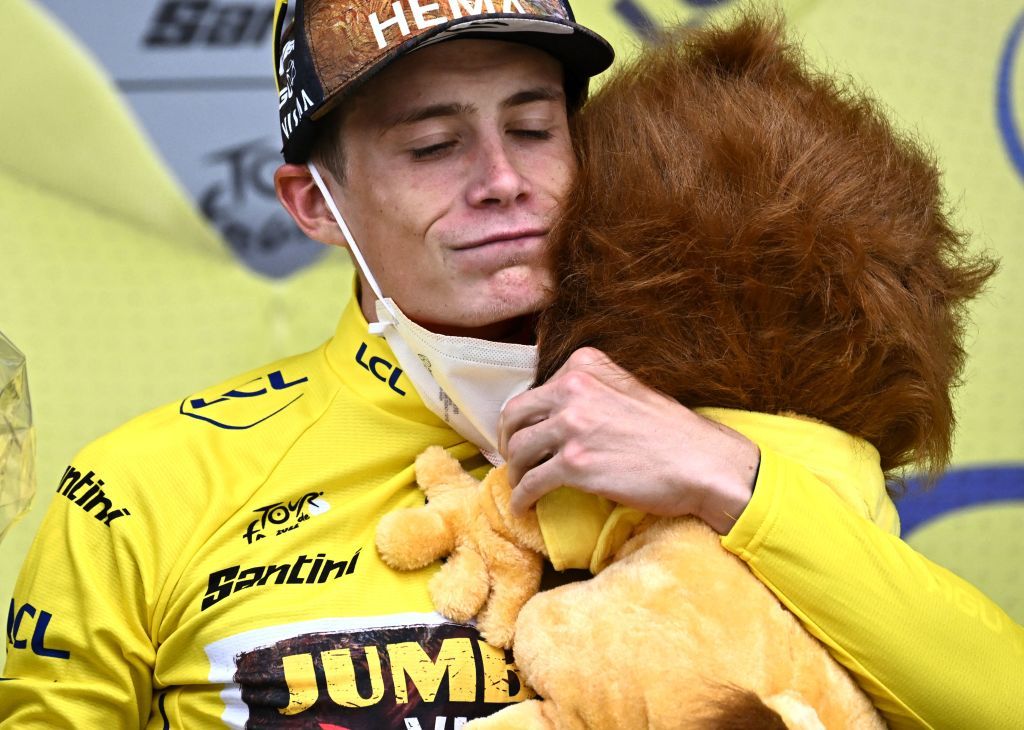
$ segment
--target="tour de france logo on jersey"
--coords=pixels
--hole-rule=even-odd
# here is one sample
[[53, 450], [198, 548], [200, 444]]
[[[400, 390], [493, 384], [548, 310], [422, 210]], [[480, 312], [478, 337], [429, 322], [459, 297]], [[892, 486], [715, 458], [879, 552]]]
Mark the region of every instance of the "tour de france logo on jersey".
[[273, 536], [280, 535], [297, 529], [312, 517], [322, 514], [330, 509], [329, 503], [322, 498], [323, 492], [308, 492], [295, 500], [275, 502], [252, 510], [259, 516], [250, 522], [242, 536], [248, 544]]
[[997, 83], [997, 98], [996, 103], [999, 130], [1008, 156], [1020, 178], [1024, 181], [1024, 140], [1021, 133], [1021, 99], [1015, 96], [1014, 91], [1020, 89], [1021, 59], [1021, 41], [1024, 34], [1024, 11], [1016, 19], [1007, 36], [1000, 59]]

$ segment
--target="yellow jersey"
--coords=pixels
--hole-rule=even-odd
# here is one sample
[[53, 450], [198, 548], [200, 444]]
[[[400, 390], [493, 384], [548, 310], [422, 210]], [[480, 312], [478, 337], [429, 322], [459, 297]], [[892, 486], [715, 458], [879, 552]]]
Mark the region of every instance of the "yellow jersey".
[[2, 728], [259, 728], [415, 728], [449, 730], [527, 696], [506, 652], [486, 645], [473, 627], [455, 624], [434, 613], [425, 585], [434, 569], [401, 574], [384, 567], [373, 546], [377, 518], [391, 510], [424, 502], [413, 478], [413, 457], [432, 443], [445, 446], [470, 469], [487, 469], [477, 451], [424, 408], [381, 338], [366, 335], [366, 324], [353, 301], [332, 340], [313, 352], [285, 359], [143, 415], [88, 446], [67, 467], [16, 586], [8, 620], [8, 659], [0, 692]]
[[[398, 574], [382, 564], [373, 546], [376, 521], [389, 510], [423, 503], [413, 478], [412, 460], [428, 445], [442, 444], [478, 477], [488, 468], [476, 450], [424, 407], [382, 339], [370, 335], [354, 298], [331, 340], [317, 350], [273, 363], [140, 417], [87, 447], [67, 467], [17, 582], [7, 621], [8, 660], [0, 687], [0, 728], [280, 728], [450, 730], [533, 694], [521, 683], [510, 654], [485, 644], [473, 627], [449, 622], [433, 612], [426, 585], [438, 567]], [[739, 555], [855, 676], [894, 727], [1006, 728], [1024, 725], [1024, 630], [969, 585], [918, 555], [895, 536], [896, 522], [879, 473], [842, 490], [804, 464], [805, 438], [794, 455], [765, 447], [753, 499], [722, 545]]]

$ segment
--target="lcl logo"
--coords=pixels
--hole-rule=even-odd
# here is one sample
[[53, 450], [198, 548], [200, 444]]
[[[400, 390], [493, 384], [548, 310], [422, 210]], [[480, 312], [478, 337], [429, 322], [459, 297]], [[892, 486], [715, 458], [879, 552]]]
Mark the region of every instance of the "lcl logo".
[[370, 356], [368, 363], [365, 359], [367, 344], [362, 342], [355, 356], [355, 361], [362, 367], [367, 370], [379, 380], [386, 383], [393, 391], [403, 396], [407, 394], [397, 386], [398, 380], [403, 373], [402, 369], [395, 366], [383, 358], [376, 356]]
[[[32, 652], [40, 657], [62, 659], [70, 659], [69, 651], [46, 646], [46, 632], [53, 617], [51, 613], [39, 609], [26, 602], [16, 609], [16, 605], [12, 597], [7, 622], [7, 642], [14, 649], [26, 649], [30, 646]], [[30, 643], [28, 639], [20, 638], [22, 625], [26, 617], [35, 621]]]

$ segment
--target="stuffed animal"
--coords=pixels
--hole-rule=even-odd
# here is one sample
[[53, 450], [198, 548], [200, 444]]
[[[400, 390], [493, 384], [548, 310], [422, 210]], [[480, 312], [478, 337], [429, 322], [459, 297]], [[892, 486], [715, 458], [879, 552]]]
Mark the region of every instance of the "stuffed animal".
[[[963, 368], [964, 307], [994, 271], [994, 262], [967, 251], [967, 237], [947, 219], [935, 162], [907, 135], [896, 131], [872, 100], [835, 79], [809, 71], [798, 49], [785, 39], [780, 21], [747, 14], [731, 27], [683, 31], [644, 51], [614, 76], [574, 119], [581, 168], [551, 242], [559, 284], [538, 326], [541, 383], [581, 347], [595, 347], [647, 384], [809, 470], [866, 517], [897, 530], [892, 504], [856, 505], [857, 485], [873, 481], [898, 489], [899, 471], [909, 466], [934, 476], [948, 461], [953, 423], [950, 392]], [[652, 518], [580, 493], [551, 493], [523, 518], [511, 514], [505, 468], [494, 469], [479, 484], [441, 449], [430, 449], [417, 460], [417, 479], [429, 503], [387, 516], [378, 526], [378, 551], [396, 569], [414, 569], [448, 556], [429, 588], [437, 609], [457, 621], [477, 620], [482, 634], [495, 645], [513, 646], [520, 673], [539, 696], [467, 725], [471, 728], [654, 728], [703, 727], [878, 728], [885, 724], [848, 674], [703, 523], [693, 518]], [[597, 515], [599, 524], [587, 546], [594, 578], [538, 593], [543, 556], [550, 556], [558, 530], [571, 531]], [[537, 518], [548, 499], [562, 501], [555, 525]], [[827, 462], [806, 443], [829, 444]]]

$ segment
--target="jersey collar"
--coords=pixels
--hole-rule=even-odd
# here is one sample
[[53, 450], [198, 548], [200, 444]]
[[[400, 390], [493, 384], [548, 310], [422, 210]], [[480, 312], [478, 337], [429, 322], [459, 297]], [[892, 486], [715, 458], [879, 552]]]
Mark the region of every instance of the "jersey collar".
[[337, 326], [334, 337], [327, 344], [326, 353], [331, 366], [345, 384], [360, 397], [378, 407], [403, 418], [436, 427], [448, 428], [444, 421], [427, 409], [383, 337], [368, 333], [368, 324], [360, 308], [356, 277], [353, 277], [353, 292]]

